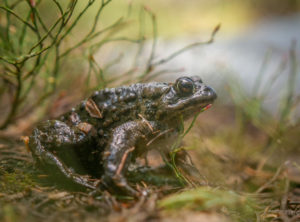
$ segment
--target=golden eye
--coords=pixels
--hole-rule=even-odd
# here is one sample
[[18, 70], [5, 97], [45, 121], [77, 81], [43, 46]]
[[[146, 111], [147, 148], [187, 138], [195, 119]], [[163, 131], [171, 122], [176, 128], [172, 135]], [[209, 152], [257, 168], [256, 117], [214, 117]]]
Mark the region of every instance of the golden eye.
[[182, 77], [178, 79], [177, 78], [176, 85], [176, 90], [181, 94], [187, 96], [185, 95], [189, 95], [193, 93], [194, 91], [194, 84], [193, 80], [187, 77]]

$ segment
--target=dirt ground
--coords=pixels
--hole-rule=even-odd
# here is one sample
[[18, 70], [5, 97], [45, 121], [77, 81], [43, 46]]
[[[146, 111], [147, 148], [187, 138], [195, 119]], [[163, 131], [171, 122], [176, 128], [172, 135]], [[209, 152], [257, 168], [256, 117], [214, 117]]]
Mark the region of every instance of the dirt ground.
[[[227, 135], [231, 124], [230, 109], [221, 115], [215, 110], [200, 117], [192, 131], [188, 135], [183, 144], [192, 157], [194, 164], [204, 177], [193, 179], [198, 180], [199, 184], [181, 186], [171, 185], [154, 185], [144, 182], [133, 184], [137, 189], [147, 189], [149, 195], [134, 199], [130, 197], [113, 195], [105, 191], [101, 193], [88, 190], [71, 190], [60, 186], [54, 182], [47, 179], [47, 175], [36, 169], [31, 156], [17, 131], [12, 128], [1, 134], [0, 151], [0, 221], [8, 222], [23, 221], [138, 221], [287, 221], [300, 221], [300, 176], [298, 155], [291, 155], [287, 158], [287, 152], [263, 153], [254, 146], [264, 142], [266, 138], [254, 128], [249, 126], [241, 148], [241, 141], [236, 146], [232, 142], [233, 134]], [[240, 147], [240, 150], [235, 150], [235, 146]], [[149, 159], [151, 164], [151, 155]]]

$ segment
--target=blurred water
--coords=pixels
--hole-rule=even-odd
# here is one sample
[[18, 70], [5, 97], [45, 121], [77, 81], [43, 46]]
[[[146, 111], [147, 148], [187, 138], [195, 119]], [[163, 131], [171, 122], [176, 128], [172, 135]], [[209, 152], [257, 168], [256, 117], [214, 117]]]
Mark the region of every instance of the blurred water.
[[[265, 74], [268, 75], [277, 68], [282, 59], [287, 59], [292, 40], [295, 40], [299, 43], [296, 49], [299, 57], [300, 31], [300, 14], [287, 17], [277, 17], [266, 20], [247, 28], [242, 32], [238, 33], [233, 36], [223, 36], [222, 30], [218, 33], [214, 43], [210, 45], [200, 47], [189, 51], [179, 56], [167, 64], [166, 67], [181, 67], [185, 69], [186, 73], [199, 74], [211, 81], [217, 83], [224, 73], [232, 72], [241, 78], [246, 87], [250, 87], [259, 71], [268, 50], [271, 51], [270, 59], [267, 64], [267, 69]], [[198, 37], [193, 37], [189, 39], [180, 39], [161, 41], [158, 48], [158, 55], [162, 57], [168, 54], [188, 43], [199, 41]], [[202, 34], [200, 39], [204, 39]]]
[[[266, 106], [270, 111], [275, 110], [280, 98], [284, 93], [286, 82], [290, 68], [288, 63], [289, 59], [289, 52], [293, 40], [297, 42], [296, 51], [298, 62], [297, 93], [300, 94], [300, 75], [299, 71], [300, 43], [300, 13], [283, 17], [273, 17], [257, 22], [250, 27], [245, 27], [241, 32], [229, 35], [222, 32], [222, 27], [217, 35], [213, 44], [201, 46], [187, 51], [165, 64], [157, 68], [157, 70], [164, 69], [181, 69], [184, 71], [175, 74], [158, 77], [158, 80], [171, 81], [182, 75], [198, 75], [202, 77], [206, 83], [219, 91], [221, 98], [223, 94], [228, 97], [224, 88], [224, 81], [229, 79], [228, 76], [239, 82], [241, 87], [247, 91], [253, 90], [255, 79], [259, 73], [267, 53], [269, 52], [269, 58], [266, 64], [262, 80], [262, 86], [269, 86], [270, 77], [273, 75], [283, 61], [287, 62], [287, 66], [270, 90], [270, 94], [266, 101]], [[208, 40], [210, 35], [210, 29], [209, 32], [187, 37], [178, 37], [171, 39], [158, 39], [157, 46], [154, 58], [158, 60], [187, 45], [195, 42]], [[135, 50], [131, 50], [123, 47], [125, 59], [115, 67], [114, 73], [119, 73], [128, 68], [132, 63], [132, 58], [135, 54]], [[151, 47], [151, 41], [145, 44], [146, 52], [139, 59], [143, 65], [147, 61]], [[115, 57], [119, 54], [118, 49], [114, 48], [111, 56]]]
[[[184, 68], [186, 74], [194, 74], [202, 76], [204, 80], [218, 90], [222, 90], [224, 79], [228, 79], [228, 75], [240, 82], [242, 88], [249, 92], [253, 88], [256, 77], [259, 75], [264, 59], [269, 52], [268, 58], [263, 75], [262, 82], [265, 87], [269, 86], [270, 79], [283, 61], [287, 62], [287, 66], [271, 89], [265, 105], [270, 111], [275, 110], [280, 98], [284, 93], [285, 86], [290, 68], [288, 63], [289, 59], [289, 52], [293, 40], [297, 42], [296, 49], [298, 64], [298, 72], [296, 92], [300, 93], [299, 63], [300, 53], [300, 13], [286, 17], [273, 17], [255, 24], [251, 27], [247, 28], [241, 32], [231, 36], [227, 36], [223, 35], [222, 30], [218, 33], [214, 43], [210, 45], [202, 46], [184, 53], [168, 63], [163, 67], [173, 69], [180, 68]], [[157, 53], [161, 58], [184, 45], [203, 39], [203, 32], [200, 38], [196, 37], [168, 40], [160, 40]], [[170, 78], [176, 78], [176, 74]], [[209, 36], [208, 32], [205, 36]]]

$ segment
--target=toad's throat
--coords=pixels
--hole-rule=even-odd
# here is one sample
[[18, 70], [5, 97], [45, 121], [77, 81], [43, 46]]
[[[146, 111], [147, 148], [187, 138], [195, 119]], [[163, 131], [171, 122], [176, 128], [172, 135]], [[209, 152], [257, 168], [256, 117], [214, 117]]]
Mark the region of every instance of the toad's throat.
[[178, 111], [183, 114], [184, 113], [192, 113], [203, 112], [210, 108], [211, 108], [212, 104], [210, 101], [210, 103], [198, 105], [192, 106]]

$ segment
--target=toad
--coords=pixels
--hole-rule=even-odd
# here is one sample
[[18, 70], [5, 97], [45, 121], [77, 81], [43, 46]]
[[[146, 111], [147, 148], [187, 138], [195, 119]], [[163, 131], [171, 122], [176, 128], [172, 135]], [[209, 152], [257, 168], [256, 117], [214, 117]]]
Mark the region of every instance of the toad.
[[126, 177], [129, 165], [138, 157], [153, 149], [163, 149], [167, 151], [172, 144], [172, 140], [179, 134], [181, 122], [195, 115], [202, 109], [211, 105], [217, 96], [214, 90], [210, 87], [205, 85], [198, 76], [191, 77], [180, 77], [173, 83], [161, 83], [157, 82], [147, 83], [141, 83], [96, 91], [88, 98], [66, 113], [54, 120], [47, 120], [37, 125], [29, 139], [29, 147], [36, 164], [45, 170], [50, 175], [67, 180], [86, 188], [96, 189], [100, 187], [115, 192], [136, 196], [140, 193], [130, 185]]

